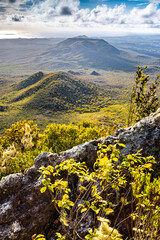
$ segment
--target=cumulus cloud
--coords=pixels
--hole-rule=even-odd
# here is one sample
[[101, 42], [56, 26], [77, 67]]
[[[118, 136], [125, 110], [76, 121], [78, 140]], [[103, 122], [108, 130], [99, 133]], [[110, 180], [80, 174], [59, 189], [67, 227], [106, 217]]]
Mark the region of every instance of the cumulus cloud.
[[61, 15], [72, 15], [72, 12], [69, 7], [65, 6], [61, 8]]
[[63, 15], [71, 15], [77, 11], [80, 3], [78, 0], [60, 0], [62, 1], [56, 0], [47, 0], [39, 2], [39, 4], [35, 4], [32, 9], [31, 12], [33, 14], [40, 15], [45, 18], [55, 17]]
[[147, 7], [143, 9], [133, 8], [129, 15], [128, 15], [126, 19], [126, 23], [139, 24], [152, 24], [153, 26], [159, 24], [160, 27], [160, 10], [158, 9], [156, 4], [152, 3], [150, 3], [150, 4], [146, 6]]
[[9, 0], [10, 3], [15, 3], [17, 1], [15, 0]]
[[126, 11], [126, 5], [124, 4], [116, 5], [113, 9], [104, 4], [103, 5], [99, 5], [92, 10], [88, 9], [79, 9], [79, 1], [67, 0], [55, 1], [47, 0], [43, 2], [42, 1], [39, 5], [35, 5], [32, 10], [32, 14], [38, 17], [39, 17], [45, 21], [51, 21], [56, 24], [61, 24], [64, 20], [64, 16], [70, 16], [70, 18], [65, 18], [65, 22], [69, 24], [79, 24], [86, 25], [90, 26], [94, 24], [104, 25], [113, 24], [142, 24], [152, 24], [157, 26], [159, 20], [160, 25], [160, 11], [158, 8], [156, 3], [152, 2], [142, 9], [134, 8], [129, 12]]
[[20, 14], [18, 13], [23, 12], [27, 10], [31, 5], [28, 4], [32, 4], [33, 6], [32, 0], [0, 0], [1, 5], [0, 7], [4, 9], [3, 13], [4, 12], [8, 14]]
[[125, 8], [126, 8], [125, 4], [122, 4], [118, 6], [117, 5], [113, 8], [108, 8], [106, 5], [98, 6], [89, 13], [89, 17], [88, 17], [90, 21], [93, 21], [97, 23], [103, 23], [110, 24], [114, 23], [118, 24], [125, 20], [124, 19], [123, 15], [124, 17]]
[[0, 2], [4, 2], [15, 3], [17, 1], [15, 0], [0, 0]]
[[15, 15], [11, 17], [12, 21], [15, 22], [21, 22], [24, 18], [24, 16], [16, 15]]
[[0, 7], [0, 12], [6, 12], [6, 11], [5, 7]]
[[[14, 5], [15, 12], [7, 10], [7, 14], [4, 14], [3, 19], [5, 18], [4, 24], [17, 24], [21, 27], [25, 26], [32, 31], [38, 29], [37, 31], [42, 31], [55, 32], [59, 31], [64, 32], [73, 32], [73, 29], [84, 33], [88, 31], [105, 33], [108, 29], [112, 31], [119, 31], [123, 29], [124, 32], [127, 28], [131, 32], [133, 28], [136, 29], [146, 29], [153, 28], [160, 29], [160, 9], [158, 8], [158, 4], [160, 0], [150, 0], [147, 5], [142, 8], [134, 7], [132, 10], [128, 11], [125, 4], [116, 5], [112, 8], [106, 5], [108, 4], [97, 5], [93, 10], [88, 9], [90, 8], [80, 9], [80, 0], [18, 0], [13, 4], [9, 4]], [[0, 8], [1, 13], [5, 9]], [[42, 26], [39, 30], [38, 26]], [[144, 0], [144, 4], [146, 1]]]

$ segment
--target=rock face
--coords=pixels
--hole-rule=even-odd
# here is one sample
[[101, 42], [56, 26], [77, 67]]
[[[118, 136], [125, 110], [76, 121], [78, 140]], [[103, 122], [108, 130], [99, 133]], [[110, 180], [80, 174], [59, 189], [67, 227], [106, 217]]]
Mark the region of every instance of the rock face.
[[[39, 174], [39, 167], [43, 165], [45, 166], [50, 165], [54, 166], [60, 162], [67, 159], [73, 158], [79, 161], [85, 161], [89, 167], [93, 165], [97, 155], [98, 143], [110, 144], [117, 140], [118, 140], [127, 146], [121, 151], [123, 154], [134, 153], [141, 149], [144, 156], [149, 155], [155, 156], [158, 162], [160, 158], [160, 108], [156, 113], [152, 114], [148, 117], [143, 119], [132, 127], [118, 130], [114, 135], [85, 143], [75, 147], [58, 155], [53, 153], [42, 153], [35, 159], [33, 168], [27, 169], [23, 175], [19, 173], [10, 175], [2, 179], [0, 183], [0, 240], [7, 240], [12, 239], [19, 240], [30, 240], [32, 235], [35, 234], [49, 232], [49, 228], [54, 228], [60, 231], [60, 226], [55, 222], [58, 216], [56, 211], [53, 206], [49, 192], [40, 193], [41, 184], [41, 180], [38, 180]], [[93, 224], [91, 216], [90, 215], [89, 219], [82, 222], [82, 226], [83, 232], [87, 231]], [[55, 239], [52, 235], [48, 239], [53, 240]]]

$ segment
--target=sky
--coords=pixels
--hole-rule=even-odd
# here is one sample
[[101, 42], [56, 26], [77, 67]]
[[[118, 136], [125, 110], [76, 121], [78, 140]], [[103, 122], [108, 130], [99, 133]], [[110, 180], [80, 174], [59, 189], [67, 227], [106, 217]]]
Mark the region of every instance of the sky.
[[90, 37], [96, 37], [119, 36], [134, 34], [160, 34], [160, 0], [84, 0], [0, 0], [0, 38], [33, 38], [56, 37], [70, 37], [80, 35], [86, 35]]

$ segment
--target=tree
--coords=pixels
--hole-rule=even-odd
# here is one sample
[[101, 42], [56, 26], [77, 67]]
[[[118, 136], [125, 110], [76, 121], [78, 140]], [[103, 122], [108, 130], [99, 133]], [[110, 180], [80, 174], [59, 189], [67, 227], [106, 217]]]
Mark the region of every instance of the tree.
[[[128, 127], [131, 123], [136, 122], [138, 122], [140, 120], [144, 117], [148, 116], [151, 113], [156, 111], [159, 105], [158, 98], [156, 95], [156, 91], [159, 84], [159, 80], [160, 76], [157, 76], [156, 80], [151, 84], [150, 85], [149, 82], [150, 78], [148, 74], [146, 75], [145, 76], [142, 69], [139, 65], [137, 72], [136, 70], [136, 75], [134, 78], [135, 80], [134, 85], [132, 88], [131, 100], [128, 117]], [[146, 70], [147, 66], [143, 69]]]

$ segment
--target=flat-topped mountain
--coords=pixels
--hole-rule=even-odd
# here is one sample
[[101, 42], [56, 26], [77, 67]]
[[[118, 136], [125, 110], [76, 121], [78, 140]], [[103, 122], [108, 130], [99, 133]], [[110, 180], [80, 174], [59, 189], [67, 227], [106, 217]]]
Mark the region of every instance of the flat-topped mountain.
[[3, 75], [19, 76], [24, 75], [30, 75], [34, 72], [43, 71], [47, 71], [51, 72], [60, 70], [67, 71], [71, 69], [78, 72], [84, 68], [92, 68], [98, 71], [98, 69], [109, 70], [131, 71], [131, 72], [135, 71], [138, 65], [144, 66], [146, 65], [152, 69], [158, 70], [160, 56], [159, 49], [159, 38], [155, 36], [121, 37], [108, 37], [104, 39], [93, 39], [84, 35], [66, 39], [62, 38], [16, 39], [0, 39], [0, 74]]
[[97, 54], [97, 55], [101, 53], [101, 55], [103, 50], [103, 54], [108, 54], [110, 53], [111, 55], [116, 54], [120, 54], [120, 51], [116, 48], [109, 44], [109, 43], [102, 39], [98, 39], [82, 38], [69, 38], [57, 44], [57, 47], [61, 48], [62, 51], [66, 50], [65, 51], [70, 53], [73, 51], [74, 54], [80, 53], [85, 55], [88, 56], [91, 54]]
[[[134, 62], [133, 62], [126, 58], [128, 57], [127, 53], [125, 53], [119, 50], [104, 40], [103, 39], [99, 39], [83, 38], [79, 37], [81, 38], [69, 38], [57, 44], [53, 49], [48, 51], [49, 52], [44, 53], [42, 57], [47, 59], [51, 59], [51, 57], [55, 58], [64, 63], [64, 66], [69, 67], [73, 66], [78, 67], [78, 66], [87, 67], [97, 68], [107, 70], [129, 70], [134, 69]], [[56, 66], [56, 61], [55, 64]]]

